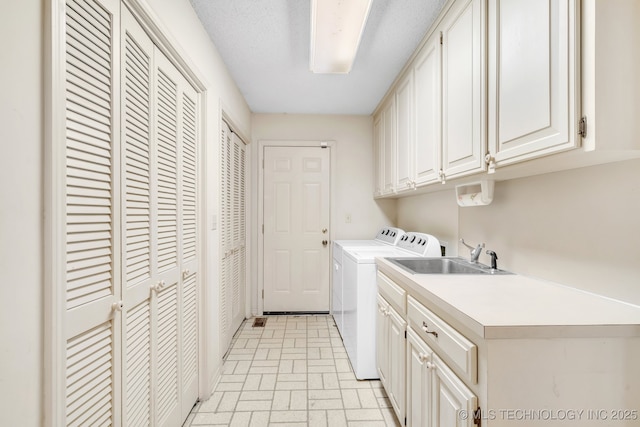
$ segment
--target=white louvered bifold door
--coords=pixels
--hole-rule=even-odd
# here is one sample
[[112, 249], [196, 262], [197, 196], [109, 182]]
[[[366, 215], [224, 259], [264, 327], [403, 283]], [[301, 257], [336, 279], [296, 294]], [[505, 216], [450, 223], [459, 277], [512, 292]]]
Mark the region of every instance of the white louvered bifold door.
[[198, 160], [197, 95], [195, 90], [182, 78], [180, 94], [180, 103], [181, 121], [180, 132], [181, 146], [180, 169], [180, 190], [181, 270], [181, 307], [179, 345], [180, 355], [180, 378], [181, 420], [187, 417], [198, 397], [198, 334], [197, 285], [199, 277], [199, 268], [197, 246], [197, 224]]
[[152, 297], [152, 333], [154, 346], [152, 354], [156, 369], [154, 376], [154, 392], [156, 399], [156, 426], [177, 426], [180, 420], [178, 367], [179, 363], [179, 320], [180, 300], [179, 283], [180, 279], [178, 239], [179, 235], [178, 154], [178, 124], [179, 92], [178, 87], [180, 75], [176, 68], [156, 48], [155, 55], [155, 128], [154, 137], [155, 141], [156, 163], [155, 191], [156, 197], [155, 209], [157, 221], [155, 268], [157, 272], [157, 281]]
[[66, 342], [65, 359], [65, 424], [71, 426], [113, 426], [119, 418], [119, 352], [118, 331], [120, 318], [111, 307], [118, 307], [120, 289], [116, 284], [119, 266], [118, 219], [117, 143], [118, 122], [115, 110], [118, 82], [114, 67], [118, 55], [117, 44], [113, 42], [114, 29], [118, 28], [118, 3], [110, 1], [68, 0], [65, 5], [65, 43], [66, 145], [65, 150], [66, 240], [65, 244], [66, 274], [64, 333]]
[[221, 347], [227, 350], [234, 332], [238, 329], [245, 317], [246, 255], [246, 215], [245, 194], [246, 152], [245, 145], [239, 137], [229, 129], [228, 125], [223, 122], [221, 137], [221, 225], [220, 229], [221, 239], [221, 287], [220, 291], [221, 331]]
[[220, 344], [224, 354], [232, 339], [231, 322], [231, 304], [232, 290], [230, 289], [232, 269], [232, 236], [231, 227], [233, 194], [232, 193], [232, 146], [233, 148], [231, 131], [226, 123], [222, 121], [221, 138], [221, 198], [220, 233], [221, 249], [220, 272]]
[[245, 145], [239, 137], [234, 133], [232, 134], [233, 150], [233, 183], [232, 187], [233, 201], [232, 217], [231, 221], [233, 236], [233, 253], [231, 313], [231, 330], [233, 334], [240, 326], [245, 317], [245, 282], [246, 273], [245, 269], [246, 257], [246, 232], [245, 209], [245, 164], [246, 154]]
[[152, 78], [154, 45], [127, 8], [122, 7], [122, 37], [121, 60], [122, 74], [121, 97], [122, 131], [122, 171], [123, 205], [122, 209], [123, 273], [123, 291], [125, 310], [123, 330], [123, 425], [130, 426], [152, 425], [151, 311], [151, 285], [155, 279], [152, 264], [152, 240], [156, 237], [151, 228], [155, 227], [152, 205], [152, 163], [154, 152], [151, 136], [152, 130]]

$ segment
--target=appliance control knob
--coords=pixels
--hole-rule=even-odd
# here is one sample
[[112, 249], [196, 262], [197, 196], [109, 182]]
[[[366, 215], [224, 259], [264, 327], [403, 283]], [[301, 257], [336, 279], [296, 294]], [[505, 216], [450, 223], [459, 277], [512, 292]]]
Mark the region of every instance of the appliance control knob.
[[413, 236], [410, 242], [411, 243], [413, 243], [415, 241], [416, 237], [414, 236]]

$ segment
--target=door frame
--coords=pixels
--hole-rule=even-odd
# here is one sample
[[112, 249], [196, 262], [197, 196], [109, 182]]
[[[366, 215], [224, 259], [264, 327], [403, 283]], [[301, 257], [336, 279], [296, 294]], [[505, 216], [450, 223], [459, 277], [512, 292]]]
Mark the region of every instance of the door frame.
[[[264, 209], [264, 150], [268, 147], [289, 147], [293, 148], [316, 147], [324, 147], [330, 151], [329, 180], [329, 243], [333, 242], [333, 231], [332, 224], [335, 224], [333, 205], [333, 196], [335, 193], [335, 181], [333, 172], [335, 167], [337, 142], [329, 140], [259, 140], [257, 158], [258, 162], [257, 166], [258, 186], [256, 227], [257, 241], [256, 250], [257, 248], [257, 272], [255, 292], [253, 296], [257, 302], [257, 314], [262, 315], [264, 311], [264, 302], [263, 298], [264, 284], [264, 235], [262, 231], [263, 227]], [[331, 274], [329, 274], [329, 307], [331, 310], [332, 292]], [[329, 256], [331, 261], [332, 252], [330, 248]]]

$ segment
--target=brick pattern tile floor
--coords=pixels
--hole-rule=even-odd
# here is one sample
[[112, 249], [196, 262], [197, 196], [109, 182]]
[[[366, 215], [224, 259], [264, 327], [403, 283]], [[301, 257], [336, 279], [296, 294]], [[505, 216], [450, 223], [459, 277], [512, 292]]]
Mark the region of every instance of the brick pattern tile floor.
[[265, 327], [252, 327], [252, 318], [246, 321], [235, 336], [223, 367], [222, 375], [209, 400], [198, 403], [185, 422], [184, 427], [209, 426], [328, 426], [332, 427], [353, 426], [400, 426], [380, 382], [376, 380], [360, 381], [355, 378], [344, 347], [332, 317], [328, 315], [309, 316], [268, 316]]

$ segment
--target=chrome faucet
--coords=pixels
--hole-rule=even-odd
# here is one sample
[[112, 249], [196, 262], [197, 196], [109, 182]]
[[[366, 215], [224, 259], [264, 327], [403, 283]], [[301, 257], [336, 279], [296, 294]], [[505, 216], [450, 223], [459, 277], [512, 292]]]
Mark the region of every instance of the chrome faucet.
[[482, 250], [485, 246], [485, 243], [479, 244], [475, 248], [465, 243], [464, 239], [460, 239], [460, 242], [465, 246], [470, 249], [470, 262], [475, 263], [477, 263], [479, 257], [482, 252]]

